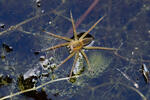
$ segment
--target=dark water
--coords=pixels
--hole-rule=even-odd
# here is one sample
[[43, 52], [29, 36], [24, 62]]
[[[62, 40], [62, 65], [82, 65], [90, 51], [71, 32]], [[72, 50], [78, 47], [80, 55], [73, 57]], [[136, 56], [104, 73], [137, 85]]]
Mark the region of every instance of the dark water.
[[[54, 75], [56, 79], [68, 76], [74, 59], [71, 59], [60, 67], [59, 69], [53, 72], [40, 68], [39, 62], [40, 56], [46, 56], [47, 59], [52, 58], [54, 60], [50, 62], [58, 64], [69, 55], [68, 49], [63, 47], [52, 51], [40, 53], [38, 56], [34, 54], [35, 51], [47, 48], [60, 43], [64, 43], [64, 40], [57, 39], [50, 36], [42, 31], [43, 29], [61, 36], [72, 37], [73, 35], [71, 31], [72, 25], [70, 19], [70, 10], [76, 23], [83, 18], [82, 22], [78, 24], [77, 29], [78, 32], [86, 31], [101, 17], [105, 15], [104, 19], [90, 32], [95, 39], [94, 46], [100, 46], [104, 47], [117, 48], [117, 52], [101, 50], [92, 50], [86, 51], [89, 60], [94, 72], [93, 74], [88, 74], [87, 66], [86, 62], [84, 63], [85, 69], [82, 76], [73, 83], [66, 81], [61, 81], [54, 83], [48, 85], [42, 89], [12, 97], [12, 99], [19, 100], [19, 99], [26, 100], [72, 100], [130, 100], [128, 99], [137, 100], [144, 100], [144, 98], [150, 99], [150, 84], [145, 81], [140, 69], [142, 64], [146, 64], [147, 68], [150, 70], [150, 20], [150, 0], [77, 0], [42, 0], [37, 3], [36, 0], [0, 0], [0, 52], [1, 56], [0, 65], [0, 97], [3, 97], [12, 93], [16, 93], [18, 91], [42, 84], [51, 80]], [[36, 75], [26, 81], [23, 80], [23, 75], [29, 71], [33, 71], [34, 68]], [[116, 69], [119, 69], [127, 75], [131, 79], [128, 79], [120, 72]], [[49, 73], [49, 77], [42, 77], [40, 76], [45, 73]], [[139, 88], [134, 87], [134, 83], [138, 83]], [[34, 83], [32, 79], [37, 80]], [[87, 10], [89, 13], [84, 14]], [[8, 50], [12, 47], [13, 50]], [[143, 93], [144, 97], [141, 96]], [[94, 5], [92, 9], [92, 4]]]

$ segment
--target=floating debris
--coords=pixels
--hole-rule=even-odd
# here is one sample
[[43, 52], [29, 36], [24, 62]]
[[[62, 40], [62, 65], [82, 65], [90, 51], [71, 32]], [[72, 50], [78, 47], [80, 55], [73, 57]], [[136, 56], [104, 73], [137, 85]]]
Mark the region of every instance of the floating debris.
[[139, 85], [134, 81], [126, 74], [119, 69], [117, 67], [116, 71], [117, 69], [127, 80], [131, 81], [136, 88], [139, 88]]
[[7, 54], [6, 53], [13, 51], [13, 50], [12, 46], [6, 45], [8, 44], [3, 44], [2, 47], [0, 57], [1, 59], [5, 60]]
[[35, 51], [34, 54], [37, 55], [41, 52], [39, 51]]
[[4, 85], [8, 85], [8, 84], [12, 83], [12, 77], [11, 79], [9, 75], [3, 76], [5, 75], [0, 74], [0, 87]]
[[1, 59], [5, 59], [7, 57], [5, 55], [1, 55]]
[[8, 44], [3, 43], [3, 45], [2, 45], [6, 52], [10, 52], [14, 50], [13, 49], [12, 46], [6, 45]]
[[142, 64], [142, 68], [141, 68], [143, 76], [144, 76], [146, 83], [148, 83], [150, 79], [149, 72], [149, 71], [145, 64]]
[[2, 50], [1, 55], [1, 59], [5, 59], [6, 57], [6, 55], [3, 49]]
[[0, 23], [0, 28], [3, 28], [1, 29], [5, 28], [5, 24]]
[[44, 61], [45, 60], [45, 56], [40, 56], [40, 61]]
[[40, 61], [36, 64], [35, 64], [34, 68], [29, 69], [28, 71], [23, 74], [23, 76], [24, 80], [25, 80], [31, 77], [36, 77], [37, 78], [44, 77], [48, 77], [50, 73], [52, 73], [55, 68], [56, 68], [56, 64], [52, 62], [54, 62], [53, 59], [54, 61], [53, 57], [48, 58], [50, 59], [45, 58], [45, 56], [41, 56], [40, 59]]
[[26, 89], [33, 88], [35, 86], [36, 82], [37, 81], [33, 81], [34, 78], [38, 78], [33, 76], [31, 77], [29, 77], [25, 79], [23, 75], [21, 75], [19, 76], [17, 82], [18, 80], [18, 86], [20, 90], [25, 90]]
[[41, 3], [39, 2], [37, 2], [37, 7], [41, 7]]
[[23, 76], [24, 81], [25, 80], [32, 77], [33, 79], [33, 77], [36, 78], [34, 77], [38, 78], [40, 76], [40, 72], [39, 67], [34, 67], [36, 68], [29, 69]]
[[40, 0], [36, 0], [36, 3], [37, 7], [41, 7], [41, 1]]

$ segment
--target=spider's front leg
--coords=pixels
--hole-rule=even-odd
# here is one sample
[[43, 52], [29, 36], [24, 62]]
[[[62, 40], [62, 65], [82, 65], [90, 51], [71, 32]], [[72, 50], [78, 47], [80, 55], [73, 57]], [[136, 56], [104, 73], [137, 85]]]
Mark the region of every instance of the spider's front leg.
[[42, 31], [46, 33], [47, 33], [47, 34], [59, 39], [62, 39], [68, 41], [72, 41], [72, 39], [70, 39], [70, 38], [58, 35], [53, 34], [55, 33], [48, 32], [44, 30]]
[[71, 42], [67, 42], [65, 43], [59, 44], [48, 48], [46, 49], [42, 49], [38, 51], [33, 52], [36, 54], [39, 54], [41, 52], [46, 52], [47, 51], [56, 49], [62, 47], [66, 46]]

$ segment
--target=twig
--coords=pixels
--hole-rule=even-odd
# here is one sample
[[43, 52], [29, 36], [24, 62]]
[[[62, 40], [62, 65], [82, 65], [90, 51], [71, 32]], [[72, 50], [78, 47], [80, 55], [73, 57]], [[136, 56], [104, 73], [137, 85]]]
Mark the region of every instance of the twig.
[[[70, 79], [70, 77], [64, 77], [66, 78], [61, 78], [53, 80], [51, 80], [47, 82], [36, 87], [35, 87], [28, 89], [15, 93], [13, 93], [7, 96], [5, 96], [1, 98], [0, 99], [1, 100], [7, 99], [21, 94], [32, 91], [39, 89], [49, 84], [56, 82]], [[79, 76], [72, 76], [72, 78], [77, 78], [81, 76]]]

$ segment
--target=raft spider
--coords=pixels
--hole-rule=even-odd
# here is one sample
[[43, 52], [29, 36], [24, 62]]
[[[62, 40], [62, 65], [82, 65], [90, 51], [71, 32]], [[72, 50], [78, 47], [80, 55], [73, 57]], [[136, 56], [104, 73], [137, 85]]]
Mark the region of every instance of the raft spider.
[[[66, 62], [75, 55], [74, 61], [72, 67], [71, 71], [70, 72], [70, 77], [71, 77], [76, 63], [79, 57], [79, 53], [81, 53], [85, 60], [88, 66], [88, 69], [92, 68], [90, 66], [90, 64], [88, 58], [84, 51], [84, 48], [86, 51], [86, 49], [90, 50], [91, 49], [109, 50], [118, 50], [114, 48], [101, 47], [93, 46], [86, 46], [91, 43], [94, 38], [88, 33], [93, 30], [93, 29], [104, 17], [104, 16], [102, 17], [97, 21], [96, 22], [90, 29], [87, 29], [89, 30], [81, 34], [77, 34], [76, 27], [75, 29], [75, 25], [71, 11], [70, 14], [73, 30], [73, 38], [70, 38], [62, 36], [56, 35], [50, 32], [44, 31], [46, 33], [56, 38], [62, 39], [67, 41], [67, 42], [53, 46], [46, 49], [42, 49], [42, 50], [38, 52], [43, 52], [51, 50], [62, 47], [67, 46], [65, 47], [69, 47], [70, 51], [70, 55], [60, 63], [57, 67], [57, 68], [59, 67]], [[80, 35], [82, 36], [79, 36]]]

